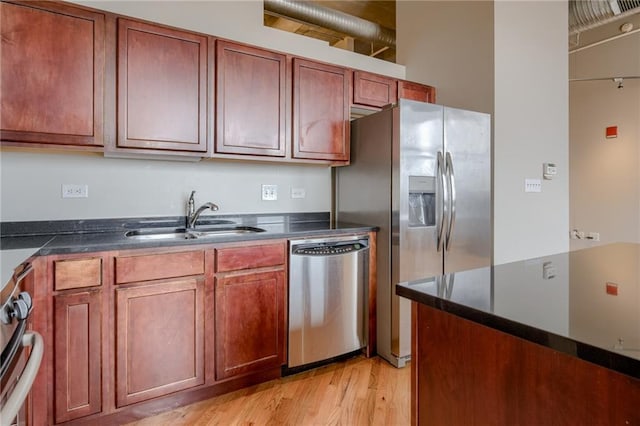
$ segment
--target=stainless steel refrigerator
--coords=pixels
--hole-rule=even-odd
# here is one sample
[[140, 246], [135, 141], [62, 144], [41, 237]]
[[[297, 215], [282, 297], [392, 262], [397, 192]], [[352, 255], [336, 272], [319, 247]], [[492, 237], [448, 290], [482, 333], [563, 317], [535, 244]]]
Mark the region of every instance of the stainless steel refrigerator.
[[408, 100], [400, 100], [396, 106], [352, 121], [351, 130], [351, 165], [336, 169], [335, 184], [335, 214], [337, 220], [375, 225], [380, 228], [377, 239], [377, 353], [395, 366], [402, 367], [411, 356], [411, 325], [410, 302], [395, 295], [395, 284], [491, 264], [492, 248], [490, 115]]

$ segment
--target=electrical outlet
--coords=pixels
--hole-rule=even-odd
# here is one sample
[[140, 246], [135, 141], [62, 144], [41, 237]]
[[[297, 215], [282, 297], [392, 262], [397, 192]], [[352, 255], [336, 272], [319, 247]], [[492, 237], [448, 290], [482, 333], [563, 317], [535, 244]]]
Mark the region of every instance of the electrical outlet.
[[590, 232], [586, 234], [586, 239], [594, 241], [600, 241], [600, 236], [598, 232]]
[[263, 184], [262, 187], [262, 200], [265, 201], [273, 201], [277, 200], [277, 185], [269, 185]]
[[62, 198], [88, 198], [88, 185], [84, 184], [62, 184]]
[[539, 179], [525, 179], [525, 192], [542, 192], [542, 187], [541, 180]]
[[291, 188], [291, 198], [294, 199], [302, 199], [306, 197], [306, 192], [304, 188]]

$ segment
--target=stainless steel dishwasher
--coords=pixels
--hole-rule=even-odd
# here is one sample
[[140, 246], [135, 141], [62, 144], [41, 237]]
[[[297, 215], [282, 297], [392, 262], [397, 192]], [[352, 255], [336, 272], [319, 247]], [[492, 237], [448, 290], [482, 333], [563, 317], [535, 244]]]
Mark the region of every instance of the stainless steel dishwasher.
[[289, 308], [288, 368], [307, 366], [357, 351], [367, 345], [366, 339], [368, 325], [366, 304], [368, 299], [369, 240], [367, 235], [297, 240], [290, 241]]

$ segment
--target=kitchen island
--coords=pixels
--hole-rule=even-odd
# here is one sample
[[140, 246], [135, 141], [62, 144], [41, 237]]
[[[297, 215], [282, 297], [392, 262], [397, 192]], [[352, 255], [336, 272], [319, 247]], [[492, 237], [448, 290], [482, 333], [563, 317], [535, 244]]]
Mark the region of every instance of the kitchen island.
[[640, 424], [640, 245], [621, 243], [468, 271], [399, 284], [396, 288], [397, 294], [412, 300], [412, 424], [490, 424], [494, 425], [519, 424], [608, 424]]

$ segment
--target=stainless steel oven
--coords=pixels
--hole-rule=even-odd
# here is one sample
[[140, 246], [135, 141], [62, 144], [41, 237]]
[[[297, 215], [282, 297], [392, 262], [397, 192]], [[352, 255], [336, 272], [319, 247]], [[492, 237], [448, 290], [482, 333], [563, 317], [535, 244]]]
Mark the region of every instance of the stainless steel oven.
[[32, 268], [30, 264], [25, 264], [13, 277], [0, 293], [0, 426], [21, 425], [28, 425], [28, 410], [24, 407], [31, 387], [39, 369], [43, 354], [43, 339], [37, 332], [28, 331], [29, 319], [33, 306], [30, 294], [26, 287], [25, 283], [32, 273]]

